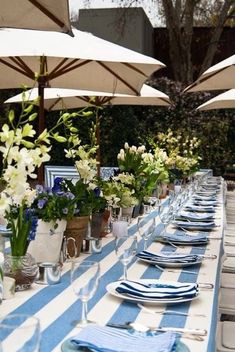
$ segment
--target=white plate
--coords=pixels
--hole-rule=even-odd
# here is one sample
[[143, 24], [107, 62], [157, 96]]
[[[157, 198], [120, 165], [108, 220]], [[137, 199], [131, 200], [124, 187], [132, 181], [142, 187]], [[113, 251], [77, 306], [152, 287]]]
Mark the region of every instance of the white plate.
[[[196, 297], [190, 298], [185, 298], [165, 299], [148, 299], [139, 297], [137, 298], [133, 297], [123, 294], [117, 293], [116, 288], [120, 285], [120, 281], [109, 283], [106, 287], [107, 292], [114, 296], [118, 297], [119, 298], [134, 302], [142, 302], [146, 303], [159, 305], [164, 304], [174, 304], [186, 302], [194, 300], [198, 298], [199, 292]], [[156, 283], [156, 279], [140, 279], [139, 282], [146, 283]], [[162, 284], [166, 282], [158, 280], [157, 282]], [[172, 283], [168, 282], [166, 283], [168, 284]], [[173, 283], [173, 284], [176, 282], [172, 282]]]
[[178, 268], [190, 266], [194, 265], [199, 264], [201, 263], [203, 259], [202, 257], [196, 261], [189, 263], [191, 262], [179, 263], [158, 261], [156, 260], [150, 260], [138, 257], [138, 259], [147, 263], [155, 265], [156, 264], [162, 267]]

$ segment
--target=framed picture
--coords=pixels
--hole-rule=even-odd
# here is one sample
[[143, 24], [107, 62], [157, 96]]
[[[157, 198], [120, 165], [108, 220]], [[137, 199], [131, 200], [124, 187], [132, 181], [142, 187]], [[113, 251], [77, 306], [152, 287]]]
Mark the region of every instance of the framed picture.
[[75, 167], [73, 166], [60, 166], [46, 165], [44, 171], [45, 169], [45, 186], [48, 187], [52, 187], [54, 183], [54, 179], [57, 177], [63, 177], [74, 181], [75, 182], [79, 179], [79, 175]]
[[[75, 182], [79, 179], [79, 175], [75, 167], [73, 166], [64, 166], [46, 165], [44, 171], [45, 169], [45, 186], [48, 187], [52, 187], [54, 183], [54, 179], [57, 177], [63, 177], [71, 180]], [[100, 175], [102, 179], [106, 180], [113, 176], [114, 176], [114, 172], [119, 169], [116, 167], [101, 167], [100, 171], [101, 175]]]

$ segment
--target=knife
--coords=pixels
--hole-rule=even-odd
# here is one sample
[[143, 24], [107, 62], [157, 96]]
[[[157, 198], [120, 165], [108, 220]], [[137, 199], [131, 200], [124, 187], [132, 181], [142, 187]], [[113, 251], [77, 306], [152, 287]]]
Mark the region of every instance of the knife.
[[163, 327], [153, 328], [147, 327], [142, 324], [138, 323], [127, 323], [129, 322], [121, 324], [115, 323], [107, 323], [106, 326], [123, 329], [132, 329], [132, 328], [138, 331], [145, 332], [150, 331], [161, 332], [165, 332], [170, 331], [183, 334], [187, 334], [201, 336], [206, 336], [207, 334], [207, 330], [203, 329], [197, 329], [170, 327]]

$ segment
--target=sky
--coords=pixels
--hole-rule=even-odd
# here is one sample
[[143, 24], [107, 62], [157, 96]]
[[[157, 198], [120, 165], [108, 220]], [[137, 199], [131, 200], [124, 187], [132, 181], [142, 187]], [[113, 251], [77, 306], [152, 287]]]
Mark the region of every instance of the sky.
[[[75, 11], [76, 13], [79, 8], [83, 9], [84, 8], [107, 8], [118, 7], [119, 3], [119, 0], [115, 0], [113, 3], [111, 0], [90, 0], [89, 3], [89, 7], [85, 6], [86, 0], [69, 0], [70, 6], [70, 10], [71, 12]], [[153, 26], [157, 26], [157, 15], [156, 6], [154, 6], [152, 0], [141, 0], [142, 5]]]

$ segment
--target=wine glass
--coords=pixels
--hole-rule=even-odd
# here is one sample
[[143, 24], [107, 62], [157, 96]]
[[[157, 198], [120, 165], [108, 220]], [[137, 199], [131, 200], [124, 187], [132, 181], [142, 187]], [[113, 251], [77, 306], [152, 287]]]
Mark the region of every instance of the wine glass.
[[40, 348], [41, 333], [40, 330], [40, 322], [37, 317], [26, 314], [11, 314], [0, 318], [0, 351], [5, 352], [39, 352]]
[[73, 289], [75, 293], [82, 302], [82, 313], [81, 320], [77, 323], [76, 321], [76, 326], [83, 327], [87, 326], [89, 322], [87, 318], [87, 303], [94, 295], [97, 289], [99, 283], [100, 271], [100, 266], [98, 262], [85, 260], [84, 261], [80, 260], [73, 260], [71, 268], [71, 282]]
[[162, 223], [164, 227], [162, 232], [161, 235], [166, 234], [166, 229], [169, 224], [172, 220], [174, 215], [173, 207], [171, 206], [160, 206], [159, 212], [159, 216]]
[[137, 225], [140, 236], [144, 239], [144, 250], [148, 249], [147, 248], [148, 239], [150, 238], [153, 233], [155, 229], [156, 224], [155, 223], [155, 218], [154, 218], [150, 220], [150, 225], [149, 223], [147, 228], [145, 228], [142, 223], [141, 225], [142, 219], [143, 221], [145, 217], [143, 216], [139, 216], [137, 221]]
[[117, 237], [115, 240], [115, 252], [118, 258], [122, 263], [124, 268], [123, 274], [124, 278], [124, 280], [127, 280], [127, 266], [131, 261], [137, 252], [137, 236], [120, 236], [122, 237]]

